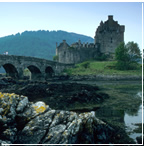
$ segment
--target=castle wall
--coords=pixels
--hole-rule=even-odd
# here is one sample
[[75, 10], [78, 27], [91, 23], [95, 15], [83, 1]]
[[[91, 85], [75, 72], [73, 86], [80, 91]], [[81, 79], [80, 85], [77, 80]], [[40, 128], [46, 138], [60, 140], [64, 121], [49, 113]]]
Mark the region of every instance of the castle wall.
[[65, 49], [61, 49], [63, 50], [59, 50], [59, 56], [58, 54], [59, 58], [59, 62], [64, 63], [70, 64], [71, 63], [76, 63], [80, 61], [80, 55], [78, 51], [67, 49], [68, 50]]
[[74, 49], [70, 48], [67, 48], [69, 49], [62, 49], [60, 50], [59, 48], [59, 56], [58, 54], [59, 58], [59, 62], [64, 63], [70, 64], [71, 63], [79, 63], [93, 58], [95, 53], [97, 52], [95, 48], [84, 48], [78, 49], [72, 48]]

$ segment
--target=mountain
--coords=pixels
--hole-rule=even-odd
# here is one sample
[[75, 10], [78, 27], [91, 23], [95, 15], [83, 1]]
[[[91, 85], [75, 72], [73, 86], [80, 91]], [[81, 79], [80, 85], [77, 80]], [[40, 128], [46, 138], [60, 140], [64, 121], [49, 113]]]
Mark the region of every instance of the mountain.
[[88, 43], [93, 43], [94, 41], [94, 39], [90, 37], [83, 35], [68, 32], [59, 30], [60, 31], [48, 31], [41, 30], [37, 31], [26, 31], [20, 34], [20, 33], [15, 34], [17, 35], [12, 35], [0, 38], [0, 54], [2, 54], [7, 51], [11, 55], [29, 56], [47, 59], [50, 60], [52, 60], [55, 55], [56, 43], [57, 41], [58, 45], [64, 40], [70, 45], [75, 42], [76, 42], [80, 39], [83, 44], [83, 42]]

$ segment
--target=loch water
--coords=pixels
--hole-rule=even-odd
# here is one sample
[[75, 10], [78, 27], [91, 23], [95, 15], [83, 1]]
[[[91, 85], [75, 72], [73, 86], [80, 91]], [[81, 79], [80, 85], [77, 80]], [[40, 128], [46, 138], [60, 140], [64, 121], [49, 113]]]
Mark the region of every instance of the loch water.
[[[140, 105], [139, 108], [139, 110], [133, 115], [126, 113], [125, 112], [124, 121], [127, 128], [126, 127], [126, 131], [131, 138], [135, 140], [135, 142], [137, 142], [136, 139], [136, 137], [138, 137], [142, 135], [142, 133], [137, 133], [133, 131], [139, 127], [135, 124], [142, 124], [143, 118], [142, 120], [143, 116], [142, 117], [143, 111], [142, 113], [143, 109], [142, 105]], [[138, 92], [135, 96], [139, 96], [137, 97], [142, 98], [142, 92]]]
[[[133, 107], [130, 111], [122, 109], [113, 110], [117, 108], [116, 107], [112, 107], [108, 105], [106, 106], [108, 107], [101, 108], [95, 111], [97, 117], [101, 119], [112, 119], [110, 120], [118, 123], [116, 124], [122, 124], [125, 129], [126, 132], [129, 136], [131, 138], [137, 143], [136, 138], [142, 135], [142, 129], [140, 129], [139, 125], [142, 125], [143, 120], [142, 119], [143, 110], [142, 103], [142, 92], [141, 81], [83, 81], [78, 83], [83, 83], [93, 85], [97, 85], [101, 88], [103, 88], [103, 86], [108, 86], [106, 87], [113, 86], [121, 86], [130, 85], [130, 86], [134, 85], [135, 87], [138, 86], [138, 88], [134, 89], [133, 88], [125, 89], [119, 92], [118, 94], [124, 95], [120, 93], [126, 92], [129, 97], [133, 97], [132, 98], [133, 101], [135, 97], [136, 99], [141, 101], [141, 104], [139, 105], [137, 105], [136, 110], [133, 110]], [[139, 127], [139, 131], [136, 132], [136, 128], [137, 130]], [[131, 105], [131, 107], [135, 106], [135, 105]], [[111, 89], [109, 90], [114, 90], [112, 89]], [[126, 100], [125, 102], [127, 102]]]

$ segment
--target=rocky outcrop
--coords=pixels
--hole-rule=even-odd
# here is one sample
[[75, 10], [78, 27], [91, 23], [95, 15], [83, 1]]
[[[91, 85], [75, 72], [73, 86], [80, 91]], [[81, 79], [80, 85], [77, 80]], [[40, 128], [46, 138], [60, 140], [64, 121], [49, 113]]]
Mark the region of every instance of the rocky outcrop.
[[13, 93], [9, 94], [10, 93], [0, 93], [0, 130], [1, 128], [0, 137], [0, 143], [14, 144], [72, 144], [79, 144], [83, 143], [90, 144], [111, 143], [112, 136], [114, 131], [111, 127], [102, 121], [96, 118], [94, 112], [83, 113], [79, 114], [74, 112], [69, 111], [57, 110], [52, 109], [47, 105], [43, 102], [40, 101], [35, 103], [29, 102], [28, 97], [24, 96], [17, 95]]
[[6, 87], [0, 88], [0, 92], [7, 93], [13, 93], [13, 92], [19, 95], [23, 95], [29, 97], [29, 101], [34, 102], [39, 101], [43, 101], [52, 108], [56, 109], [57, 110], [69, 110], [76, 111], [77, 109], [77, 104], [81, 105], [82, 109], [81, 107], [82, 110], [87, 112], [96, 109], [90, 108], [93, 106], [90, 106], [84, 110], [83, 110], [87, 105], [88, 104], [97, 104], [102, 103], [105, 99], [109, 98], [108, 94], [105, 93], [101, 91], [101, 89], [97, 86], [96, 85], [94, 86], [85, 84], [66, 82], [40, 82], [21, 81], [17, 81], [15, 84], [11, 82], [5, 81], [3, 85], [6, 85]]

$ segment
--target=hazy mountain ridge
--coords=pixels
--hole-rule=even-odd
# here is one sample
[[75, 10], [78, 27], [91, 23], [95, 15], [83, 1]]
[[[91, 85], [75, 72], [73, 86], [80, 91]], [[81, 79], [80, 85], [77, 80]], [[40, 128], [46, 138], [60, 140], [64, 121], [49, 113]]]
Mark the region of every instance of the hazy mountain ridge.
[[57, 41], [58, 45], [64, 40], [69, 44], [71, 44], [78, 41], [80, 38], [81, 42], [89, 43], [93, 43], [94, 41], [94, 39], [90, 37], [83, 35], [69, 32], [58, 30], [60, 31], [50, 31], [40, 30], [38, 31], [26, 31], [20, 34], [20, 33], [15, 34], [17, 35], [12, 35], [0, 38], [0, 54], [2, 54], [7, 51], [11, 55], [31, 56], [36, 57], [43, 58], [51, 60], [55, 54], [56, 43]]

